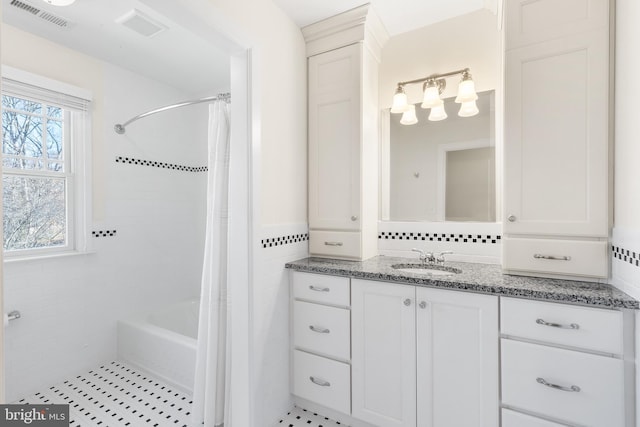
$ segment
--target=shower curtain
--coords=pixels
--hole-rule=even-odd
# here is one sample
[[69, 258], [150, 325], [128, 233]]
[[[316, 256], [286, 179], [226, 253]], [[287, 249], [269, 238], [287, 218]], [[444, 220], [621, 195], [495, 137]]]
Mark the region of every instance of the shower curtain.
[[230, 426], [229, 416], [230, 364], [230, 334], [227, 333], [229, 325], [227, 268], [228, 252], [228, 205], [229, 183], [229, 105], [223, 101], [217, 101], [209, 106], [207, 212], [204, 254], [196, 363], [196, 372], [192, 410], [194, 425], [202, 425], [206, 427]]

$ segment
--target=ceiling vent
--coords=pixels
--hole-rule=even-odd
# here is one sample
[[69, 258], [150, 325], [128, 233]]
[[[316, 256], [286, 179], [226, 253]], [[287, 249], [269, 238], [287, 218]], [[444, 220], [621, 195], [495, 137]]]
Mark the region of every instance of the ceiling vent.
[[44, 10], [30, 4], [24, 1], [18, 0], [11, 0], [10, 5], [14, 7], [52, 24], [64, 29], [68, 29], [72, 27], [73, 23], [62, 17], [53, 13]]
[[151, 37], [167, 29], [168, 27], [153, 19], [136, 9], [135, 8], [121, 17], [115, 20], [115, 22], [124, 26], [146, 37]]

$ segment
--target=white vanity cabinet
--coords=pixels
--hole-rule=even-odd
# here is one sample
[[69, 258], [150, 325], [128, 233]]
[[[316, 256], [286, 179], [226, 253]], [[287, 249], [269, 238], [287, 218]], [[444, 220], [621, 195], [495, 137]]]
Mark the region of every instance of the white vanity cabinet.
[[453, 426], [499, 426], [498, 298], [494, 296], [352, 279], [352, 416], [378, 426], [411, 426], [430, 427]]
[[523, 300], [502, 297], [501, 302], [501, 354], [503, 422], [502, 427], [542, 426], [629, 427], [634, 425], [632, 418], [633, 361], [629, 354], [629, 344], [625, 346], [624, 333], [625, 324], [623, 312], [619, 311], [571, 306], [563, 304]]
[[509, 272], [606, 278], [608, 274], [609, 188], [609, 67], [609, 2], [605, 0], [574, 0], [559, 2], [555, 0], [506, 0], [506, 39], [504, 181], [504, 213], [503, 268]]
[[378, 71], [381, 47], [388, 35], [367, 4], [341, 15], [304, 28], [303, 33], [307, 42], [308, 64], [309, 227], [310, 253], [316, 256], [361, 260], [377, 255], [378, 177]]

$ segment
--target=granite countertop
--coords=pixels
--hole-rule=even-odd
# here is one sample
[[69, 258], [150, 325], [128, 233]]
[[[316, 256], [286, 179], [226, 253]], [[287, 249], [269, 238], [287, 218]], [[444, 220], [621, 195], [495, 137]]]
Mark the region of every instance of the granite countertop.
[[552, 301], [605, 308], [617, 308], [638, 309], [640, 306], [638, 301], [621, 291], [609, 285], [588, 282], [509, 275], [503, 274], [500, 265], [453, 262], [445, 262], [446, 266], [460, 269], [462, 273], [445, 276], [430, 276], [419, 274], [402, 272], [391, 267], [395, 264], [420, 263], [418, 259], [378, 256], [364, 261], [350, 261], [320, 258], [307, 258], [287, 263], [286, 268], [299, 271], [390, 282], [498, 295], [548, 301]]

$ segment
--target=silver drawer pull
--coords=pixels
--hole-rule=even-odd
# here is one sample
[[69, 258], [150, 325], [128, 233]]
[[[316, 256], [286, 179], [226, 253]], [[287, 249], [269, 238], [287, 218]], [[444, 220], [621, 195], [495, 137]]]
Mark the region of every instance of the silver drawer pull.
[[326, 241], [325, 240], [324, 245], [329, 246], [343, 246], [343, 243], [341, 242], [330, 241]]
[[310, 290], [320, 292], [330, 292], [330, 288], [324, 287], [319, 287], [312, 285], [310, 285], [309, 288]]
[[326, 333], [326, 334], [330, 333], [330, 330], [326, 328], [320, 328], [313, 325], [310, 325], [309, 328], [311, 330], [318, 333]]
[[329, 387], [331, 384], [329, 382], [324, 380], [318, 379], [312, 376], [309, 377], [309, 378], [311, 382], [312, 382], [317, 385], [324, 387]]
[[536, 259], [557, 260], [566, 261], [570, 261], [572, 257], [568, 256], [559, 256], [551, 255], [539, 254], [535, 254], [532, 256]]
[[568, 325], [559, 324], [557, 323], [547, 322], [544, 320], [540, 318], [536, 319], [536, 323], [542, 325], [556, 328], [567, 329], [572, 329], [576, 330], [579, 329], [579, 325], [575, 323], [572, 323]]
[[571, 387], [562, 386], [555, 384], [549, 383], [539, 376], [536, 380], [539, 383], [548, 387], [559, 390], [569, 392], [579, 392], [581, 391], [580, 387], [573, 385], [569, 386]]

